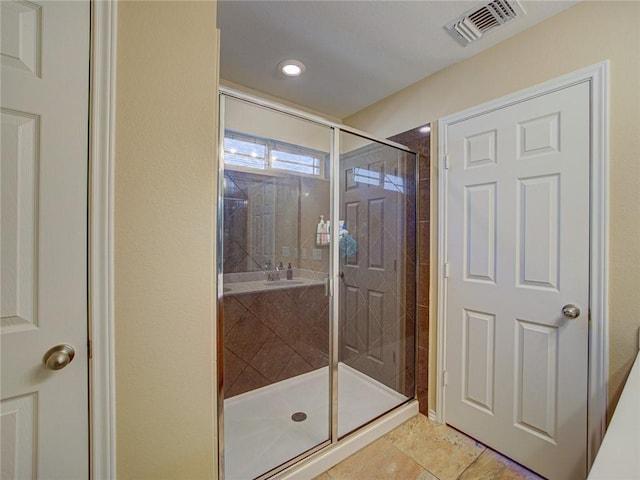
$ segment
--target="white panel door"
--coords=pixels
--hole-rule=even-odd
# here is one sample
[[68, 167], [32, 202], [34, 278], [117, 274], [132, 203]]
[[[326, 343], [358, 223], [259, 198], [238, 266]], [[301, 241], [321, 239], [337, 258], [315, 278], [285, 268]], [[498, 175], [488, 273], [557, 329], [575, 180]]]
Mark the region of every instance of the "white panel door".
[[[0, 294], [1, 324], [1, 476], [2, 480], [23, 479], [88, 479], [88, 470], [87, 246], [88, 83], [89, 65], [89, 2], [24, 2], [4, 1], [0, 3], [1, 25], [1, 186], [1, 289]], [[48, 369], [43, 364], [44, 353], [57, 344], [69, 344], [75, 348], [75, 358], [65, 367], [56, 371]]]
[[[448, 268], [446, 314], [446, 367], [445, 408], [446, 422], [548, 478], [565, 480], [586, 478], [589, 257], [589, 83], [583, 83], [448, 125], [446, 148], [449, 159], [447, 187], [447, 258]], [[583, 311], [576, 319], [563, 314], [563, 306], [574, 304]]]

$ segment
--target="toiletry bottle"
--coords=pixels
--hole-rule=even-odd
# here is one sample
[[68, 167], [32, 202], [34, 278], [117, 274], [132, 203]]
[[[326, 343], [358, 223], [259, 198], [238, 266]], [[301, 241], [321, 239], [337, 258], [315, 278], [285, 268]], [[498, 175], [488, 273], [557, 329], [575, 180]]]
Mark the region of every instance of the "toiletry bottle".
[[286, 276], [287, 280], [292, 280], [293, 276], [293, 272], [292, 268], [291, 263], [289, 263], [287, 269]]
[[320, 221], [318, 225], [317, 224], [316, 245], [320, 245], [324, 244], [324, 242], [326, 234], [326, 224], [324, 220], [324, 215], [320, 215]]

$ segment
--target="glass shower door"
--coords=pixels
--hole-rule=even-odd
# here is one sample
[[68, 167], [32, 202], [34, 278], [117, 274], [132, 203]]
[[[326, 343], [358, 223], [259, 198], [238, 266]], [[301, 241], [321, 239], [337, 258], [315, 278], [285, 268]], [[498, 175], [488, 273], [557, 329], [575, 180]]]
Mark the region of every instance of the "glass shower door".
[[398, 148], [341, 131], [339, 167], [339, 212], [344, 226], [339, 249], [339, 295], [338, 433], [341, 437], [412, 398], [415, 392], [416, 244], [416, 206], [415, 197], [416, 175], [416, 155]]
[[225, 479], [254, 479], [283, 467], [289, 462], [330, 442], [330, 297], [325, 293], [330, 269], [330, 157], [332, 130], [328, 127], [228, 96], [222, 96], [224, 163], [221, 188], [222, 222], [222, 304], [223, 386], [222, 391], [224, 431], [223, 443]]

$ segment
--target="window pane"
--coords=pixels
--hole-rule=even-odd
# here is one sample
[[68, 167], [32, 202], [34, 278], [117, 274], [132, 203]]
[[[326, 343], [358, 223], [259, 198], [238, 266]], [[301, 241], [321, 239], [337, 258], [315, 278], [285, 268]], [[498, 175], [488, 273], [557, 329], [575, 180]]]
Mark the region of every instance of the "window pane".
[[229, 137], [225, 137], [224, 144], [224, 148], [225, 152], [224, 157], [225, 163], [233, 165], [264, 170], [266, 167], [265, 157], [266, 153], [266, 145]]
[[271, 155], [271, 165], [273, 169], [284, 170], [299, 173], [304, 173], [312, 175], [319, 175], [319, 159], [312, 156], [277, 150], [272, 150]]

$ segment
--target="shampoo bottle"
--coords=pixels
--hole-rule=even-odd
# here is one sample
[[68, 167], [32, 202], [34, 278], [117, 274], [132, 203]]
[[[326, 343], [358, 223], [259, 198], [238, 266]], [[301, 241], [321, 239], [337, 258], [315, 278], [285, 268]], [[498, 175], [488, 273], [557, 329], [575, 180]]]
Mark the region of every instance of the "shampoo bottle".
[[327, 229], [326, 224], [324, 220], [324, 215], [320, 215], [320, 221], [318, 225], [317, 224], [316, 243], [318, 245], [323, 245], [325, 242]]

